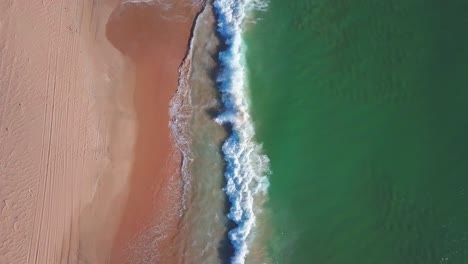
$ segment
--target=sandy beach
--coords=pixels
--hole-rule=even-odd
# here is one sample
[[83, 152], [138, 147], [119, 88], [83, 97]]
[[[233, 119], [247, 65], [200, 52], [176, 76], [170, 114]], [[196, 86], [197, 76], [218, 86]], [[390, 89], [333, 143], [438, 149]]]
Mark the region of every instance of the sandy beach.
[[103, 263], [110, 252], [114, 230], [118, 225], [119, 203], [125, 202], [122, 194], [127, 184], [133, 158], [133, 148], [136, 124], [132, 98], [132, 67], [105, 37], [106, 22], [117, 1], [63, 1], [59, 2], [41, 1], [3, 1], [0, 5], [0, 39], [1, 55], [0, 76], [1, 126], [0, 135], [0, 234], [0, 263]]
[[180, 156], [170, 136], [169, 123], [169, 102], [176, 90], [178, 82], [178, 69], [187, 51], [193, 20], [200, 6], [192, 6], [190, 1], [174, 1], [173, 6], [138, 4], [140, 5], [122, 5], [114, 11], [108, 25], [108, 38], [122, 53], [130, 57], [135, 65], [136, 78], [134, 98], [138, 122], [137, 140], [135, 147], [135, 161], [133, 165], [128, 200], [113, 248], [111, 263], [166, 263], [178, 263], [173, 242], [177, 234], [182, 186], [179, 173]]
[[185, 54], [193, 20], [198, 8], [185, 1], [177, 1], [173, 6], [121, 3], [117, 0], [94, 1], [90, 0], [34, 1], [19, 0], [0, 2], [0, 263], [144, 263], [152, 262], [177, 263], [170, 244], [176, 235], [180, 199], [180, 177], [177, 173], [181, 159], [170, 137], [168, 107], [169, 101], [177, 88], [178, 68]]

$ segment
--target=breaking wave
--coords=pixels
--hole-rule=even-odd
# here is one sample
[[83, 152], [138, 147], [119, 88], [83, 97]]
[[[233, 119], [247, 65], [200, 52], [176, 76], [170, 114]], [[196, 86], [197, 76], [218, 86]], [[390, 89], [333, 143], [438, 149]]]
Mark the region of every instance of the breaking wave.
[[226, 181], [225, 191], [231, 204], [228, 217], [238, 225], [233, 229], [229, 231], [229, 238], [235, 250], [231, 262], [235, 264], [243, 264], [249, 251], [249, 237], [256, 222], [254, 198], [261, 192], [265, 193], [269, 183], [266, 176], [269, 172], [269, 159], [263, 154], [261, 145], [255, 142], [255, 134], [253, 122], [249, 112], [244, 58], [245, 50], [242, 38], [243, 29], [242, 27], [249, 12], [256, 8], [262, 9], [266, 8], [266, 2], [255, 0], [214, 0], [213, 5], [215, 9], [217, 21], [217, 30], [223, 38], [225, 49], [219, 53], [220, 69], [216, 79], [224, 108], [223, 113], [216, 117], [215, 122], [231, 127], [231, 133], [222, 146], [222, 150], [226, 164], [226, 169], [224, 173]]

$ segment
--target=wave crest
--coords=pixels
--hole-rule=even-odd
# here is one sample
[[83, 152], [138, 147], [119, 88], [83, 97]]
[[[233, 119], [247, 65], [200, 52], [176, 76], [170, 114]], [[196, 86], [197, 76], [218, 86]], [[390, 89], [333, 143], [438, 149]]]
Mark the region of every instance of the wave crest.
[[226, 169], [224, 173], [226, 181], [225, 191], [229, 199], [231, 206], [228, 218], [234, 221], [238, 226], [229, 232], [229, 238], [235, 249], [231, 262], [237, 264], [243, 264], [249, 251], [248, 245], [249, 237], [256, 222], [254, 197], [261, 192], [266, 193], [268, 186], [269, 160], [267, 156], [262, 154], [262, 145], [255, 143], [255, 132], [253, 122], [249, 112], [249, 108], [247, 92], [244, 55], [245, 49], [242, 39], [242, 25], [249, 11], [256, 9], [262, 10], [266, 8], [266, 2], [257, 0], [214, 0], [213, 5], [215, 9], [217, 20], [217, 30], [223, 38], [226, 48], [219, 53], [220, 69], [217, 78], [218, 88], [221, 93], [221, 97], [224, 108], [224, 112], [214, 119], [219, 123], [232, 126], [232, 132], [222, 145], [222, 150], [226, 164]]

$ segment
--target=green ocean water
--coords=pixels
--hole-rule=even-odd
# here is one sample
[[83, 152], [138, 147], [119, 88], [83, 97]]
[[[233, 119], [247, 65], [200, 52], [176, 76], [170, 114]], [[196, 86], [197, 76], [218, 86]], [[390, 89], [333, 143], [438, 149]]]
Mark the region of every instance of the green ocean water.
[[296, 0], [292, 1], [270, 0], [268, 11], [255, 14], [258, 19], [249, 29], [245, 36], [252, 110], [258, 137], [271, 161], [269, 199], [266, 205], [272, 232], [267, 247], [272, 263], [351, 264], [399, 264], [468, 263], [468, 1], [456, 0]]

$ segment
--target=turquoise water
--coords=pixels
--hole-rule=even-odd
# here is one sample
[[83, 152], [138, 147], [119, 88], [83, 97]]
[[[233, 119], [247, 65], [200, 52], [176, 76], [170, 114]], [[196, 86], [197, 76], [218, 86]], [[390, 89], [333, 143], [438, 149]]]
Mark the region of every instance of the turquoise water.
[[393, 264], [468, 263], [468, 121], [468, 30], [468, 1], [377, 0], [298, 0], [292, 1], [270, 0], [268, 11], [255, 14], [258, 20], [245, 35], [252, 113], [258, 137], [271, 161], [271, 170], [268, 209], [272, 231], [268, 246], [272, 263], [360, 264], [365, 263]]

